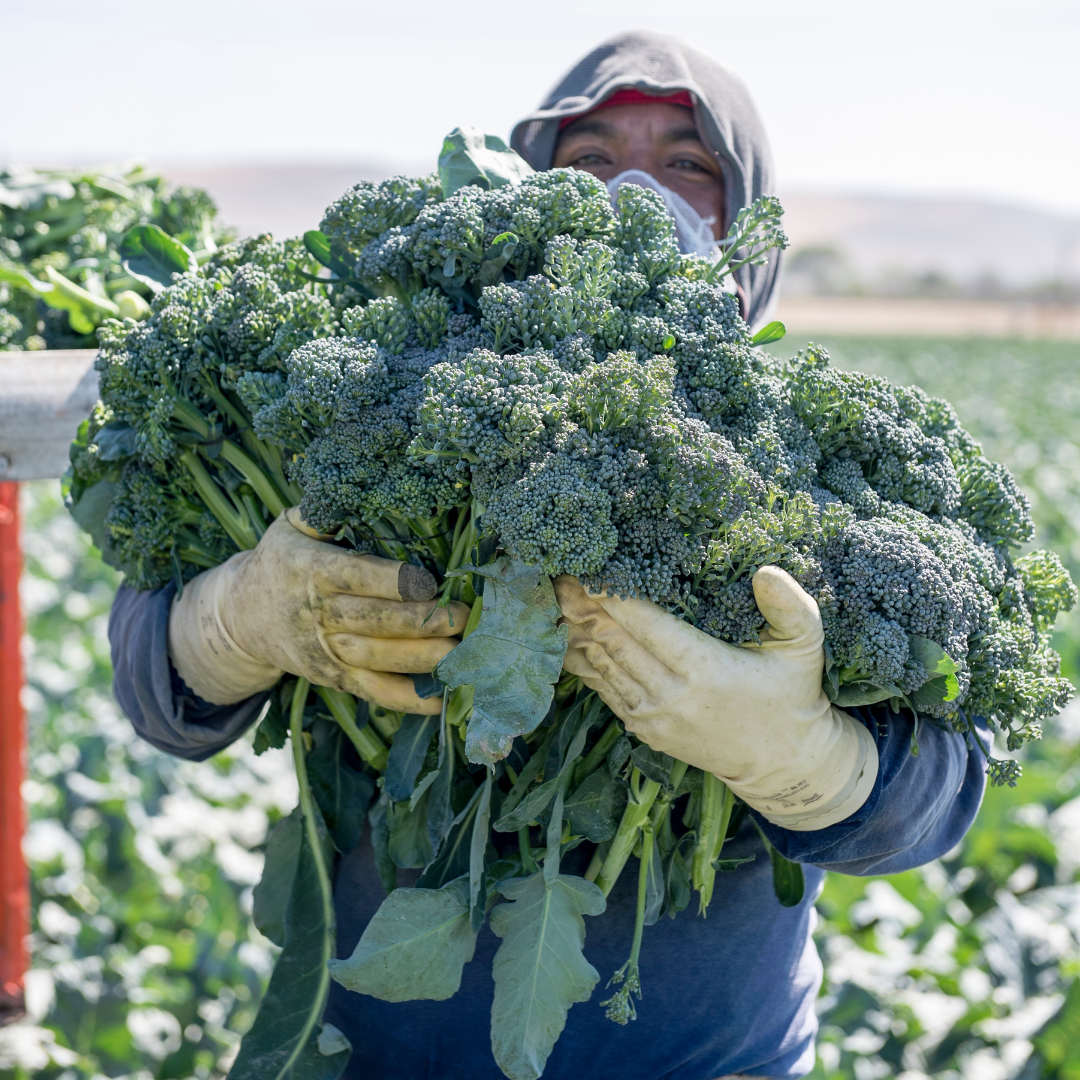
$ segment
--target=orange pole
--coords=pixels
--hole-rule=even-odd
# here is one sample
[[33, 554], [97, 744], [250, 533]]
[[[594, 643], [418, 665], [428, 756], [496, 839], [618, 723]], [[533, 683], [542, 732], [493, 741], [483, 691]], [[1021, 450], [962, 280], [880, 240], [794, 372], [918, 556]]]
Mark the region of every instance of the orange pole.
[[23, 976], [28, 966], [26, 939], [29, 932], [29, 892], [27, 871], [21, 849], [24, 821], [21, 787], [25, 772], [25, 724], [21, 700], [22, 665], [20, 648], [22, 625], [18, 591], [22, 560], [19, 539], [18, 483], [0, 481], [0, 1023], [16, 1018], [23, 1010]]

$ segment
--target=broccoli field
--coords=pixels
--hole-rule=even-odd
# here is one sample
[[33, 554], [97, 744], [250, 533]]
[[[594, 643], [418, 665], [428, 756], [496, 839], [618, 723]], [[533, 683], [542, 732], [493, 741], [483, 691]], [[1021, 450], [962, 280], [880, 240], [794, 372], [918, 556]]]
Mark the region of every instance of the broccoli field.
[[[117, 579], [65, 513], [53, 483], [24, 487], [30, 744], [28, 798], [35, 916], [33, 1022], [0, 1031], [0, 1077], [87, 1080], [96, 1075], [219, 1078], [225, 1075], [265, 986], [273, 947], [252, 928], [248, 914], [268, 827], [291, 809], [296, 797], [285, 750], [254, 757], [247, 740], [200, 768], [176, 761], [139, 742], [112, 703], [104, 619]], [[1004, 1075], [1000, 1061], [1028, 1078], [1074, 1076], [1080, 1014], [1080, 724], [1049, 722], [1044, 739], [1025, 748], [1025, 774], [1018, 787], [989, 789], [983, 811], [961, 849], [946, 860], [890, 879], [830, 878], [820, 902], [818, 941], [826, 966], [817, 1080], [896, 1076], [977, 1077]], [[1080, 345], [897, 339], [825, 339], [838, 365], [883, 373], [899, 384], [916, 379], [928, 392], [948, 397], [990, 456], [1009, 464], [1032, 499], [1039, 543], [1054, 548], [1075, 573], [1080, 561], [1080, 470], [1075, 414], [1080, 395]], [[1065, 616], [1056, 641], [1069, 676], [1076, 678], [1080, 639], [1075, 617]]]

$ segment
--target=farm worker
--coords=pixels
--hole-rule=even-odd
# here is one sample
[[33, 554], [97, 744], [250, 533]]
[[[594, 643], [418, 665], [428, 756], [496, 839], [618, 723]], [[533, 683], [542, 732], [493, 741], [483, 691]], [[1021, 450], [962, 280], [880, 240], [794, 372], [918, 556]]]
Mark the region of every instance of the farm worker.
[[[878, 726], [873, 710], [832, 709], [819, 690], [823, 661], [821, 618], [814, 602], [784, 571], [769, 566], [754, 578], [756, 601], [770, 625], [760, 649], [732, 649], [644, 601], [589, 597], [573, 578], [555, 585], [571, 633], [566, 668], [581, 675], [644, 742], [720, 776], [751, 808], [724, 855], [755, 859], [721, 878], [705, 920], [688, 911], [651, 927], [641, 956], [648, 989], [636, 1023], [616, 1028], [595, 1003], [574, 1008], [544, 1072], [546, 1080], [707, 1080], [735, 1074], [783, 1079], [805, 1075], [814, 1066], [815, 1000], [823, 972], [810, 935], [825, 870], [864, 875], [903, 871], [943, 855], [961, 839], [977, 812], [985, 782], [981, 761], [962, 740], [928, 723], [919, 730], [920, 755], [911, 755], [912, 722], [901, 714]], [[460, 607], [429, 618], [431, 604], [417, 601], [416, 582], [394, 562], [350, 555], [307, 535], [295, 514], [278, 519], [256, 548], [196, 577], [177, 599], [173, 585], [147, 594], [121, 587], [109, 622], [118, 699], [142, 736], [167, 752], [198, 761], [231, 744], [254, 722], [283, 671], [348, 690], [392, 709], [431, 713], [439, 703], [417, 698], [407, 673], [428, 670], [453, 647], [467, 611]], [[742, 83], [710, 58], [674, 39], [647, 31], [611, 37], [582, 59], [514, 130], [512, 144], [537, 170], [574, 165], [613, 184], [637, 182], [656, 187], [670, 207], [685, 251], [708, 248], [737, 210], [773, 188], [772, 164], [763, 127]], [[485, 928], [457, 995], [445, 1002], [388, 1003], [333, 987], [326, 1016], [356, 1047], [346, 1076], [384, 1080], [499, 1080], [487, 1048], [495, 936]], [[348, 956], [383, 896], [367, 835], [335, 868], [339, 955]], [[636, 883], [624, 874], [586, 938], [586, 957], [602, 973], [621, 966], [634, 923]], [[753, 822], [782, 854], [804, 865], [807, 888], [801, 904], [785, 909], [773, 895], [770, 864]], [[737, 274], [744, 316], [759, 323], [774, 293], [776, 260]], [[565, 857], [564, 872], [582, 873], [589, 852], [579, 849]]]

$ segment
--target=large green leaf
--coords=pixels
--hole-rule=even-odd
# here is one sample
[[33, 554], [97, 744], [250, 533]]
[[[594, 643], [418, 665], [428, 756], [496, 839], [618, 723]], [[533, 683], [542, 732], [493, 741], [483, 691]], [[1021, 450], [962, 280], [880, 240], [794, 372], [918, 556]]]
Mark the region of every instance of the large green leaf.
[[473, 712], [466, 734], [466, 752], [469, 760], [490, 765], [507, 755], [514, 737], [533, 731], [544, 718], [553, 698], [554, 686], [561, 673], [567, 642], [567, 628], [555, 625], [561, 613], [549, 578], [538, 570], [505, 556], [483, 567], [467, 567], [462, 570], [485, 579], [482, 614], [476, 629], [437, 666], [436, 675], [451, 688], [470, 683], [475, 689]]
[[408, 714], [403, 719], [401, 725], [395, 734], [389, 754], [385, 771], [385, 788], [390, 798], [398, 802], [411, 799], [432, 738], [438, 730], [439, 718], [434, 716]]
[[351, 852], [360, 841], [363, 822], [375, 791], [374, 780], [348, 765], [343, 752], [346, 737], [339, 725], [321, 722], [317, 724], [316, 747], [306, 760], [312, 791], [337, 849], [343, 854]]
[[476, 185], [486, 190], [519, 182], [534, 171], [528, 163], [496, 136], [487, 135], [476, 128], [468, 126], [455, 128], [444, 140], [438, 163], [439, 174], [444, 196], [448, 197], [463, 186]]
[[492, 1012], [492, 1048], [497, 1063], [509, 1080], [537, 1080], [543, 1073], [547, 1058], [564, 1027], [570, 1006], [589, 999], [600, 976], [583, 955], [585, 928], [582, 915], [598, 916], [605, 910], [605, 899], [597, 885], [584, 879], [561, 874], [548, 884], [541, 871], [529, 877], [501, 882], [497, 888], [511, 902], [497, 905], [491, 914], [491, 928], [502, 940], [493, 963], [495, 990]]
[[627, 801], [627, 785], [611, 776], [607, 770], [599, 769], [589, 775], [565, 802], [564, 815], [569, 820], [572, 832], [583, 835], [591, 842], [598, 843], [611, 840], [615, 835]]
[[[323, 994], [327, 938], [333, 941], [334, 927], [324, 925], [323, 904], [316, 862], [304, 829], [294, 883], [286, 914], [284, 948], [278, 959], [255, 1021], [243, 1040], [236, 1061], [229, 1074], [231, 1080], [326, 1080], [319, 1071], [307, 1072], [310, 1065], [324, 1066], [324, 1062], [311, 1059], [306, 1051], [311, 1032], [311, 1007]], [[329, 861], [330, 847], [323, 823], [316, 821], [323, 847], [323, 858]]]
[[270, 834], [266, 849], [262, 877], [253, 890], [253, 921], [260, 932], [278, 946], [284, 946], [286, 934], [286, 918], [299, 863], [303, 838], [303, 819], [298, 808], [292, 814], [279, 820]]
[[169, 235], [157, 225], [148, 224], [136, 226], [126, 233], [120, 245], [120, 254], [124, 268], [132, 276], [156, 293], [171, 285], [173, 275], [198, 270], [198, 264], [194, 254], [182, 243]]
[[439, 889], [415, 888], [397, 889], [389, 895], [369, 922], [350, 958], [329, 961], [331, 977], [348, 989], [393, 1002], [412, 1000], [446, 1000], [459, 990], [464, 964], [472, 960], [477, 934], [470, 926], [468, 878], [462, 877]]

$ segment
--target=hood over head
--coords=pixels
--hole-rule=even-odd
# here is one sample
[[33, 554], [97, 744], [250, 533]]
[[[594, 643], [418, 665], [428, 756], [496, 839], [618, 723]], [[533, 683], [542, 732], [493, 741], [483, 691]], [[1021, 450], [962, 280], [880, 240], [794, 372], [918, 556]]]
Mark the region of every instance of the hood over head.
[[[717, 154], [724, 175], [728, 225], [738, 210], [764, 194], [776, 193], [772, 156], [761, 119], [743, 82], [719, 63], [675, 37], [647, 30], [621, 32], [600, 44], [574, 66], [545, 97], [539, 108], [514, 125], [510, 145], [538, 171], [551, 168], [561, 121], [588, 113], [616, 91], [631, 88], [662, 98], [680, 91], [688, 91], [695, 105], [695, 117], [703, 141]], [[746, 300], [746, 319], [751, 326], [758, 322], [768, 306], [778, 279], [780, 252], [773, 251], [766, 265], [744, 267], [734, 274]]]

